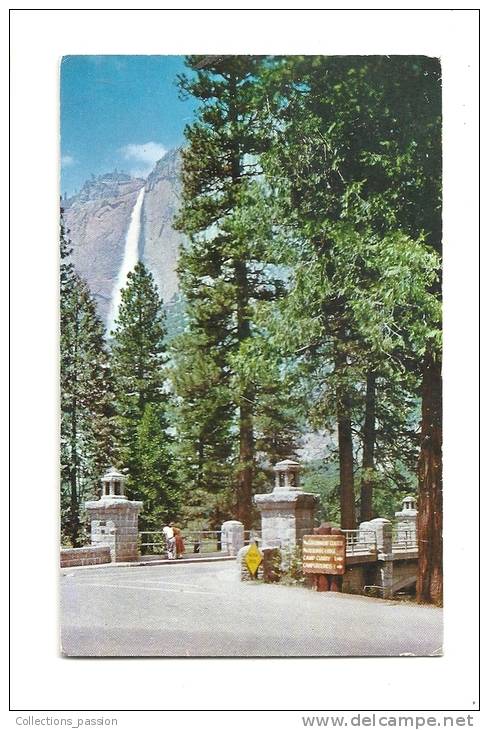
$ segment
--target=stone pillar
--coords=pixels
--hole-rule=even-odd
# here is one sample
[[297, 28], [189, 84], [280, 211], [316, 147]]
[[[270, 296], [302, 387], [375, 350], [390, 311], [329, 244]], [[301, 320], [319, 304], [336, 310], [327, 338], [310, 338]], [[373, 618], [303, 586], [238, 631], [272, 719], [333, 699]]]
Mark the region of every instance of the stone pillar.
[[89, 515], [91, 524], [91, 545], [108, 545], [110, 549], [112, 562], [126, 562], [135, 561], [139, 559], [138, 542], [138, 515], [143, 505], [142, 501], [131, 501], [124, 495], [124, 484], [126, 477], [112, 468], [102, 478], [103, 488], [100, 500], [86, 502], [85, 506]]
[[395, 525], [397, 536], [399, 542], [408, 544], [410, 543], [415, 546], [417, 542], [417, 519], [418, 511], [416, 507], [416, 502], [415, 498], [411, 496], [406, 496], [402, 502], [402, 510], [395, 513]]
[[244, 546], [244, 525], [240, 522], [236, 520], [230, 520], [223, 523], [221, 527], [221, 550], [228, 553], [231, 556], [236, 556], [241, 548]]
[[367, 543], [372, 540], [373, 535], [371, 533], [375, 531], [370, 521], [364, 521], [359, 524], [359, 528], [358, 541]]
[[377, 532], [374, 525], [370, 521], [366, 521], [359, 524], [358, 535], [358, 542], [361, 546], [363, 550], [368, 552], [375, 553], [376, 551]]
[[390, 521], [384, 518], [377, 518], [370, 521], [370, 527], [376, 532], [378, 566], [376, 579], [382, 588], [382, 593], [384, 598], [392, 598], [393, 576], [392, 528], [392, 525]]
[[302, 537], [306, 534], [312, 534], [314, 527], [314, 515], [319, 499], [318, 495], [301, 491], [299, 484], [299, 463], [291, 460], [286, 460], [277, 464], [274, 468], [276, 474], [275, 487], [271, 493], [255, 495], [254, 500], [257, 507], [261, 514], [261, 548], [279, 548], [285, 552], [290, 551], [296, 547], [302, 545]]
[[384, 518], [375, 518], [369, 522], [371, 529], [375, 531], [376, 535], [377, 549], [379, 553], [386, 554], [392, 554], [392, 523], [388, 520]]

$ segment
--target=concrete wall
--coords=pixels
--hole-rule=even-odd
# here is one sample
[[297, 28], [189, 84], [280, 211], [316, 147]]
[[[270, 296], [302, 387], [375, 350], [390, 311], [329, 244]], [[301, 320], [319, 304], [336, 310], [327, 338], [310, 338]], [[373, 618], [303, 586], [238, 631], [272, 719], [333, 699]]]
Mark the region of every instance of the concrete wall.
[[96, 547], [68, 548], [61, 549], [60, 554], [60, 563], [61, 567], [71, 567], [85, 565], [93, 565], [109, 563], [111, 562], [110, 546], [98, 546]]
[[394, 561], [393, 580], [393, 591], [401, 590], [411, 585], [416, 577], [417, 571], [417, 559], [397, 559]]
[[364, 565], [358, 566], [347, 567], [342, 580], [342, 592], [348, 593], [365, 594], [363, 589], [365, 584], [364, 571]]
[[363, 562], [356, 565], [352, 563], [352, 559], [347, 557], [346, 571], [343, 577], [342, 586], [341, 590], [345, 593], [357, 593], [362, 596], [366, 595], [364, 588], [366, 586], [375, 584], [376, 562]]
[[[394, 592], [403, 588], [412, 583], [416, 576], [417, 566], [417, 559], [405, 559], [397, 557], [394, 561], [390, 562], [377, 561], [354, 564], [354, 558], [348, 557], [346, 571], [343, 577], [342, 584], [342, 592], [349, 593], [367, 595], [364, 589], [365, 586], [383, 586], [389, 590]], [[386, 585], [386, 577], [383, 573], [389, 566], [392, 570], [392, 576], [389, 577], [388, 585]]]

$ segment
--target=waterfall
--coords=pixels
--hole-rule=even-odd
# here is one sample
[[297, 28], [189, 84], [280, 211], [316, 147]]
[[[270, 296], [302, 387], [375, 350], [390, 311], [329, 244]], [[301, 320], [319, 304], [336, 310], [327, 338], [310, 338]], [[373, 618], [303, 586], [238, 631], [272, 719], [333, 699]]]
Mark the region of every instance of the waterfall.
[[133, 209], [131, 215], [126, 237], [123, 260], [115, 283], [112, 295], [110, 311], [108, 319], [108, 332], [114, 329], [114, 325], [118, 315], [118, 311], [121, 303], [121, 290], [126, 286], [128, 273], [134, 269], [139, 260], [139, 242], [141, 222], [141, 213], [145, 191], [144, 185], [139, 192]]

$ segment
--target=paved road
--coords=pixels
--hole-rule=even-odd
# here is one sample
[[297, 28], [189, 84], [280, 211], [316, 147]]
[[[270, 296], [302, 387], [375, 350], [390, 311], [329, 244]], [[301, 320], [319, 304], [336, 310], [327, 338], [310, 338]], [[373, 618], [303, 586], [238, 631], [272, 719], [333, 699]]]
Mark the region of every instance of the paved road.
[[412, 654], [417, 655], [440, 654], [442, 641], [442, 611], [435, 608], [335, 593], [316, 593], [305, 588], [238, 582], [235, 562], [180, 565], [64, 570], [61, 579], [62, 652], [69, 656], [369, 656]]

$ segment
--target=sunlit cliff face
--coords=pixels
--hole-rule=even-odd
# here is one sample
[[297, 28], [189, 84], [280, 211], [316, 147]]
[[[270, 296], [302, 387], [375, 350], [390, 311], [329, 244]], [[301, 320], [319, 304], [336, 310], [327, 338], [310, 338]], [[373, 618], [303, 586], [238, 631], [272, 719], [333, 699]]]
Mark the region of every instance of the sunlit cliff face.
[[[96, 300], [99, 313], [108, 327], [112, 324], [118, 304], [117, 298], [120, 285], [124, 285], [130, 260], [135, 266], [138, 255], [152, 273], [164, 303], [171, 301], [178, 289], [176, 269], [179, 245], [185, 240], [171, 225], [179, 206], [180, 188], [180, 158], [177, 151], [171, 151], [160, 160], [146, 179], [133, 177], [118, 171], [90, 179], [76, 195], [63, 202], [65, 220], [73, 250], [72, 259], [76, 270], [87, 283]], [[134, 210], [139, 202], [137, 221], [139, 228], [136, 232], [136, 219], [129, 236]]]

